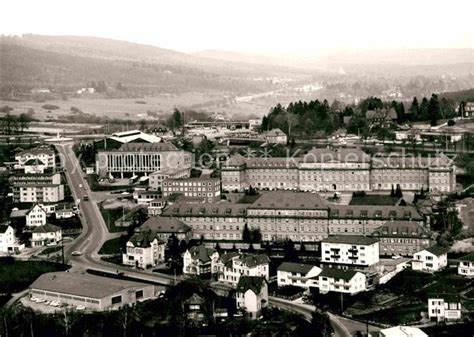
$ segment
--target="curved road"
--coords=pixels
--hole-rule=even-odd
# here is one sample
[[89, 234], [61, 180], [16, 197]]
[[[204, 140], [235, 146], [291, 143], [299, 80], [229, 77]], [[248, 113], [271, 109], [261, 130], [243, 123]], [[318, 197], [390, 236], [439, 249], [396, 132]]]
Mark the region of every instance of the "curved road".
[[[109, 263], [101, 260], [98, 251], [103, 244], [110, 236], [109, 232], [91, 192], [88, 183], [84, 178], [80, 164], [72, 149], [72, 144], [56, 144], [61, 160], [70, 189], [76, 201], [79, 200], [78, 207], [83, 227], [83, 231], [80, 236], [65, 248], [65, 252], [66, 258], [72, 266], [71, 272], [77, 271], [78, 272], [88, 269], [95, 269], [101, 271], [113, 273], [120, 271], [126, 276], [133, 277], [139, 279], [156, 282], [165, 285], [173, 285], [175, 280], [173, 276], [163, 274], [138, 271], [134, 269]], [[344, 318], [328, 313], [332, 326], [335, 331], [336, 336], [345, 337], [350, 337], [353, 332], [360, 330], [365, 331], [365, 324]], [[314, 306], [292, 302], [270, 296], [269, 301], [271, 305], [276, 306], [282, 309], [292, 311], [300, 314], [311, 322], [312, 317], [311, 313], [315, 310]], [[80, 256], [71, 256], [72, 251], [79, 251], [83, 254]], [[375, 327], [370, 327], [371, 331], [380, 330]], [[88, 197], [90, 201], [84, 201], [84, 195]]]

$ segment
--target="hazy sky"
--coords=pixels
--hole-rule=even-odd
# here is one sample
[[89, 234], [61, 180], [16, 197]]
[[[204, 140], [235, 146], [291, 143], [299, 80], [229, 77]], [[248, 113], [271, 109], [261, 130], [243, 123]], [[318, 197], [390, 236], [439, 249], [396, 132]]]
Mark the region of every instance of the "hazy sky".
[[306, 0], [281, 1], [277, 0], [174, 0], [170, 1], [150, 0], [111, 1], [97, 0], [9, 0], [1, 2], [0, 34], [32, 33], [54, 35], [78, 35], [106, 37], [148, 44], [188, 52], [209, 49], [226, 49], [247, 52], [274, 53], [310, 53], [319, 49], [352, 48], [473, 48], [473, 26], [471, 17], [474, 9], [472, 0]]

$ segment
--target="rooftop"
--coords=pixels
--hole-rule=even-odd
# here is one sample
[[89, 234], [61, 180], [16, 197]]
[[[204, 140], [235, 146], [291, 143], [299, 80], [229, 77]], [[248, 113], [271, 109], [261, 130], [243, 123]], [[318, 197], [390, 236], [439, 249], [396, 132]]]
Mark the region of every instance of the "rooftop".
[[198, 245], [200, 246], [194, 246], [189, 249], [189, 251], [193, 259], [196, 259], [202, 262], [208, 262], [211, 260], [210, 256], [216, 252], [216, 250], [211, 248], [207, 248], [202, 245]]
[[313, 193], [308, 193], [285, 191], [272, 191], [267, 193], [263, 193], [254, 203], [249, 206], [249, 209], [306, 209], [310, 210], [321, 209], [327, 209], [328, 207], [326, 201], [317, 194]]
[[294, 273], [299, 273], [303, 275], [305, 275], [311, 270], [315, 267], [315, 266], [308, 264], [303, 264], [288, 262], [284, 262], [278, 267], [278, 271], [282, 271]]
[[171, 217], [160, 217], [152, 216], [140, 227], [140, 231], [144, 230], [149, 229], [157, 233], [183, 233], [190, 232], [191, 228], [178, 219]]
[[150, 152], [171, 151], [181, 151], [171, 143], [165, 142], [161, 143], [153, 143], [139, 142], [137, 143], [126, 143], [120, 146], [120, 148], [115, 151], [128, 152]]
[[449, 248], [438, 246], [440, 245], [435, 245], [431, 247], [425, 249], [425, 251], [427, 251], [431, 253], [436, 256], [440, 256], [447, 253], [449, 250]]
[[244, 293], [248, 290], [252, 290], [255, 294], [259, 294], [260, 293], [262, 288], [265, 283], [266, 282], [264, 277], [256, 276], [248, 276], [244, 275], [242, 276], [241, 276], [237, 285], [236, 292], [239, 293]]
[[461, 261], [465, 261], [474, 262], [474, 252], [472, 252], [468, 254], [458, 259]]
[[378, 242], [379, 240], [371, 237], [356, 235], [337, 235], [335, 236], [330, 236], [327, 238], [322, 240], [323, 243], [350, 244], [359, 245], [371, 245]]
[[46, 225], [35, 227], [32, 231], [32, 233], [47, 233], [61, 231], [61, 227], [56, 226], [51, 224], [44, 224]]
[[319, 273], [319, 277], [324, 277], [336, 279], [342, 279], [348, 281], [352, 279], [358, 272], [354, 270], [346, 270], [334, 268], [324, 268], [320, 274]]
[[371, 235], [376, 237], [380, 236], [385, 237], [395, 237], [426, 238], [430, 236], [429, 230], [424, 227], [418, 223], [414, 221], [402, 220], [390, 220], [385, 223], [381, 226], [376, 229]]
[[141, 288], [145, 286], [149, 286], [148, 284], [103, 277], [85, 273], [59, 272], [51, 272], [42, 275], [31, 284], [29, 288], [34, 289], [61, 293], [66, 294], [88, 297], [96, 299], [101, 299], [126, 289]]

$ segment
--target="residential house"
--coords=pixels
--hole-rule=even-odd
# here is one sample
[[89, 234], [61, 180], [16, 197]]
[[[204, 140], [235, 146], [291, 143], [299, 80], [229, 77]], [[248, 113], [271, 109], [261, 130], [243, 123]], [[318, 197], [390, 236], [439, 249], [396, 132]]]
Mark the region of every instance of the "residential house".
[[144, 230], [141, 230], [130, 238], [126, 244], [126, 250], [122, 255], [122, 263], [126, 265], [133, 266], [139, 268], [146, 269], [154, 267], [165, 261], [165, 251], [166, 243], [158, 238], [155, 232], [149, 229]]
[[183, 240], [188, 241], [192, 238], [192, 232], [191, 227], [187, 225], [177, 218], [157, 216], [153, 216], [147, 220], [140, 226], [140, 230], [144, 230], [149, 229], [153, 231], [158, 239], [167, 242], [170, 238], [174, 237], [181, 241]]
[[320, 272], [321, 274], [322, 269], [316, 266], [308, 264], [304, 264], [288, 262], [284, 262], [277, 268], [277, 283], [279, 287], [286, 286], [294, 286], [301, 287], [307, 289], [314, 287], [318, 287], [318, 279]]
[[281, 129], [277, 128], [276, 128], [264, 133], [263, 133], [261, 137], [266, 143], [271, 144], [279, 144], [286, 145], [288, 140], [286, 135]]
[[42, 226], [34, 227], [32, 231], [31, 244], [32, 247], [51, 245], [58, 245], [62, 240], [62, 229], [56, 225], [46, 224]]
[[151, 191], [143, 190], [135, 190], [133, 193], [133, 197], [136, 201], [138, 205], [149, 205], [152, 200], [156, 200], [157, 199], [162, 198], [162, 193], [157, 191], [155, 191], [149, 190]]
[[336, 292], [351, 294], [355, 294], [366, 290], [367, 279], [365, 274], [359, 271], [353, 270], [346, 270], [334, 268], [323, 268], [322, 272], [319, 275], [319, 288], [321, 293]]
[[183, 274], [190, 275], [195, 275], [212, 274], [217, 273], [217, 261], [219, 257], [219, 253], [215, 249], [207, 248], [202, 245], [194, 246], [188, 249], [183, 255]]
[[450, 248], [446, 248], [436, 245], [431, 247], [424, 249], [414, 254], [412, 262], [412, 270], [433, 272], [441, 270], [447, 266], [447, 253]]
[[459, 259], [458, 274], [464, 276], [473, 277], [474, 275], [474, 252], [472, 252], [460, 258]]
[[15, 155], [15, 161], [17, 162], [15, 166], [16, 169], [24, 169], [26, 163], [30, 160], [37, 160], [41, 162], [44, 166], [44, 168], [55, 168], [55, 153], [51, 148], [47, 147], [38, 147], [33, 149], [24, 150], [20, 152]]
[[432, 242], [429, 230], [418, 223], [414, 221], [402, 220], [390, 220], [375, 230], [370, 236], [379, 240], [380, 251], [380, 255], [392, 255], [411, 256], [422, 249], [425, 249], [431, 246]]
[[219, 282], [225, 283], [235, 287], [238, 283], [241, 276], [259, 276], [263, 277], [267, 280], [269, 280], [269, 257], [264, 254], [255, 255], [251, 254], [245, 254], [238, 252], [232, 252], [221, 255], [217, 261], [218, 279]]
[[147, 211], [149, 216], [157, 216], [162, 214], [162, 211], [163, 209], [166, 205], [166, 199], [164, 198], [158, 198], [151, 200], [148, 205]]
[[369, 237], [353, 235], [340, 235], [336, 236], [331, 236], [321, 241], [321, 262], [327, 265], [342, 265], [362, 267], [368, 267], [378, 263], [379, 261], [379, 242], [377, 239]]
[[45, 209], [39, 204], [35, 204], [28, 209], [13, 209], [10, 215], [10, 218], [17, 219], [21, 219], [25, 218], [25, 225], [28, 227], [35, 227], [42, 226], [46, 224], [47, 213]]
[[19, 244], [15, 236], [15, 232], [12, 226], [8, 225], [9, 224], [0, 225], [0, 254], [3, 253], [12, 254], [16, 254], [20, 252], [25, 248], [24, 244]]
[[251, 276], [243, 275], [239, 280], [237, 286], [235, 295], [236, 297], [237, 308], [246, 311], [253, 320], [259, 317], [262, 309], [268, 306], [268, 291], [267, 280], [261, 276]]
[[457, 320], [461, 319], [461, 297], [457, 294], [443, 294], [428, 294], [428, 315], [431, 320], [436, 320], [437, 322], [444, 321], [448, 321]]
[[186, 315], [191, 325], [197, 326], [202, 324], [206, 320], [205, 311], [205, 299], [200, 295], [194, 292], [189, 298], [184, 301]]

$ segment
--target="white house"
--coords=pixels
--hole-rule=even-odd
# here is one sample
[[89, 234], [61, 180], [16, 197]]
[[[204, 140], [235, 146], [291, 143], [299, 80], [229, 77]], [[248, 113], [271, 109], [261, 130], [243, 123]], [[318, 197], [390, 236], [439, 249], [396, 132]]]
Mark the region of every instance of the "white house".
[[49, 245], [56, 245], [60, 243], [62, 239], [62, 231], [60, 227], [54, 225], [48, 224], [44, 224], [46, 225], [36, 227], [32, 230], [31, 245], [33, 247]]
[[431, 320], [441, 321], [452, 320], [457, 320], [461, 319], [461, 303], [460, 296], [456, 294], [429, 294], [428, 297], [428, 313]]
[[209, 248], [204, 247], [202, 244], [198, 246], [194, 246], [187, 250], [183, 255], [183, 274], [192, 275], [212, 274], [217, 273], [217, 261], [219, 257], [219, 253], [215, 249]]
[[15, 236], [15, 233], [13, 227], [9, 225], [0, 225], [0, 253], [14, 254], [18, 253], [25, 248], [24, 244], [19, 244]]
[[269, 144], [281, 144], [286, 145], [287, 143], [287, 136], [281, 129], [277, 128], [264, 133], [262, 136], [263, 140], [264, 140]]
[[414, 254], [412, 262], [412, 270], [433, 272], [441, 270], [447, 266], [447, 253], [449, 248], [440, 247], [436, 245], [420, 251]]
[[357, 235], [337, 235], [335, 236], [331, 236], [321, 241], [321, 262], [325, 264], [334, 265], [352, 265], [364, 267], [371, 266], [379, 262], [379, 241], [375, 238]]
[[464, 256], [459, 259], [460, 262], [458, 268], [458, 274], [464, 276], [473, 277], [474, 275], [474, 251], [469, 254]]
[[291, 285], [308, 289], [311, 287], [318, 287], [318, 277], [322, 270], [322, 269], [316, 266], [308, 264], [303, 264], [287, 262], [283, 262], [277, 269], [277, 283], [279, 287]]
[[25, 225], [28, 227], [33, 227], [44, 226], [46, 223], [47, 211], [39, 204], [35, 204], [28, 209], [13, 209], [10, 215], [11, 218], [25, 218]]
[[367, 279], [365, 274], [361, 272], [353, 270], [346, 270], [334, 268], [324, 268], [319, 275], [319, 288], [321, 293], [336, 292], [352, 294], [355, 294], [366, 290], [366, 283]]
[[269, 278], [269, 257], [264, 254], [256, 255], [248, 254], [244, 254], [236, 252], [231, 252], [220, 256], [217, 262], [218, 280], [220, 282], [226, 283], [234, 287], [237, 285], [241, 276], [259, 276], [264, 277], [268, 282]]
[[378, 337], [428, 337], [428, 335], [419, 328], [415, 327], [405, 326], [396, 326], [389, 328], [383, 329], [377, 332], [371, 332], [370, 331], [369, 336]]
[[164, 261], [165, 257], [165, 250], [166, 244], [157, 238], [156, 233], [150, 230], [143, 230], [133, 235], [127, 243], [126, 246], [126, 252], [122, 254], [122, 263], [126, 265], [133, 266], [138, 268], [147, 269], [156, 266]]
[[261, 312], [261, 309], [266, 307], [268, 304], [268, 288], [266, 279], [264, 277], [256, 276], [241, 276], [237, 285], [235, 296], [236, 296], [237, 309], [245, 310], [253, 320], [259, 317]]
[[73, 217], [77, 214], [75, 212], [72, 208], [68, 208], [64, 207], [62, 208], [57, 208], [55, 211], [55, 215], [56, 219], [68, 219]]

